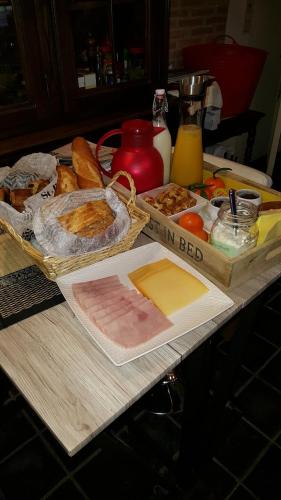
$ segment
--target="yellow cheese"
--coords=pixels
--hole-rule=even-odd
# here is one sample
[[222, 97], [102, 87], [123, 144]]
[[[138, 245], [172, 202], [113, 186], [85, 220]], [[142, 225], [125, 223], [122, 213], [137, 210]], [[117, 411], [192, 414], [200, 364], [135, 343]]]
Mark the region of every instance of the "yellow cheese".
[[175, 264], [168, 259], [163, 259], [159, 261], [145, 265], [129, 274], [129, 277], [135, 286], [143, 295], [151, 300], [165, 315], [169, 315], [186, 306], [201, 297], [208, 289], [203, 283], [191, 274]]
[[267, 241], [271, 239], [276, 238], [281, 235], [281, 210], [268, 210], [258, 217], [257, 224], [259, 231], [257, 245], [260, 245]]

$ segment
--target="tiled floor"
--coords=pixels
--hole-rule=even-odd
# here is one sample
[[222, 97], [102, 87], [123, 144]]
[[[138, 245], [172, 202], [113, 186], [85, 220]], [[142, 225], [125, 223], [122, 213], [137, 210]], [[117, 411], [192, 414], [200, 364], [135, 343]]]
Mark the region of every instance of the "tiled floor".
[[[150, 500], [158, 499], [177, 500], [249, 500], [253, 499], [276, 500], [281, 498], [280, 476], [281, 465], [281, 279], [267, 291], [262, 309], [248, 347], [237, 383], [235, 397], [225, 408], [223, 437], [214, 456], [200, 473], [187, 487], [177, 481], [176, 471], [182, 414], [159, 416], [146, 411], [148, 399], [143, 400], [72, 458], [68, 456], [1, 371], [0, 374], [0, 500], [64, 499], [73, 500], [79, 499]], [[223, 366], [223, 361], [227, 359], [227, 345], [222, 339], [217, 348], [217, 366]]]

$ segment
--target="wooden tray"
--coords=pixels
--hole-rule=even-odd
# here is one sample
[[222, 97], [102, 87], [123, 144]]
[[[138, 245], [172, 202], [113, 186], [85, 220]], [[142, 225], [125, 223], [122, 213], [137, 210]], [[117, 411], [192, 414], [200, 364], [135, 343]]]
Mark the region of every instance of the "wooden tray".
[[[281, 261], [281, 236], [264, 244], [254, 248], [235, 258], [230, 259], [208, 243], [200, 239], [180, 226], [147, 203], [139, 197], [137, 197], [137, 206], [150, 214], [150, 222], [144, 227], [143, 232], [154, 240], [159, 242], [191, 264], [203, 274], [216, 284], [224, 289], [230, 289], [240, 284], [249, 278], [253, 277], [276, 263]], [[281, 193], [253, 182], [247, 180], [233, 173], [228, 173], [221, 176], [224, 180], [228, 188], [232, 187], [236, 189], [251, 187], [260, 192], [263, 197], [263, 201], [267, 201], [276, 200], [281, 201]], [[212, 171], [218, 168], [204, 161], [204, 175], [209, 176]]]

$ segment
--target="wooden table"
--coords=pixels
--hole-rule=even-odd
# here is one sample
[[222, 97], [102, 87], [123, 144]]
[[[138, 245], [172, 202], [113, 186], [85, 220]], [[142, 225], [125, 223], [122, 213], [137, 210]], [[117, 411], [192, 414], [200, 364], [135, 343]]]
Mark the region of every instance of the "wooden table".
[[[172, 342], [134, 361], [117, 368], [91, 340], [66, 303], [61, 304], [31, 317], [0, 331], [0, 365], [29, 403], [53, 433], [69, 455], [72, 456], [143, 395], [209, 337], [281, 275], [281, 263], [228, 294], [234, 301], [234, 306], [213, 320]], [[15, 242], [7, 235], [0, 235], [0, 275], [2, 276], [34, 263], [17, 247]], [[148, 237], [143, 241], [148, 242]]]

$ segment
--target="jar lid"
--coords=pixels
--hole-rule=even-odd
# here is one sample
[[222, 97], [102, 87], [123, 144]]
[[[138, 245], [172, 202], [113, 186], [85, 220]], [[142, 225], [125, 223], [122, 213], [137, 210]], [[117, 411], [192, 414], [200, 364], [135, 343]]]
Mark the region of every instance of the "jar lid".
[[218, 216], [223, 222], [229, 225], [236, 226], [246, 227], [250, 226], [256, 222], [258, 213], [258, 207], [251, 203], [246, 201], [238, 201], [236, 204], [236, 215], [232, 214], [230, 204], [229, 202], [224, 202], [220, 209], [219, 208]]

